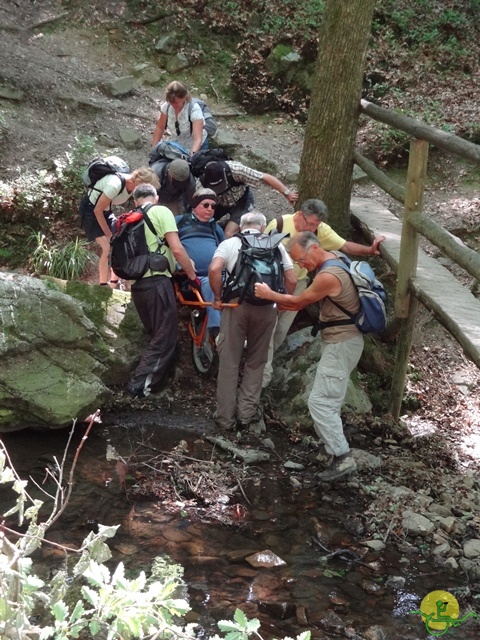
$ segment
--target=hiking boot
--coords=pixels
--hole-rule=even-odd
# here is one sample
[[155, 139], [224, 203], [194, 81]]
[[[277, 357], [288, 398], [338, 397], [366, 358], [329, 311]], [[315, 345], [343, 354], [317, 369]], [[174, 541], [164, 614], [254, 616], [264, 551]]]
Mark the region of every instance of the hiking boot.
[[314, 458], [315, 462], [325, 467], [329, 468], [335, 459], [334, 455], [328, 454], [325, 450], [317, 453]]
[[341, 456], [334, 458], [328, 469], [320, 473], [316, 476], [320, 482], [330, 482], [338, 480], [346, 476], [353, 474], [357, 471], [357, 464], [351, 452], [349, 452]]
[[255, 412], [251, 417], [246, 419], [242, 418], [238, 418], [237, 422], [239, 427], [242, 428], [246, 428], [253, 423], [263, 421], [263, 412], [261, 408], [259, 407], [258, 406]]

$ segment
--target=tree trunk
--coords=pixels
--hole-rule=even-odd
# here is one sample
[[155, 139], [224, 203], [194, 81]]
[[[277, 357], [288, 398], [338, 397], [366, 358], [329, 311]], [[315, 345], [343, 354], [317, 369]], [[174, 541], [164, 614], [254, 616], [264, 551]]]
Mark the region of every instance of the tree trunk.
[[326, 0], [320, 35], [319, 48], [309, 110], [300, 170], [299, 204], [308, 198], [320, 198], [327, 204], [332, 224], [336, 231], [348, 235], [350, 229], [349, 208], [352, 182], [353, 156], [357, 127], [365, 61], [375, 0]]

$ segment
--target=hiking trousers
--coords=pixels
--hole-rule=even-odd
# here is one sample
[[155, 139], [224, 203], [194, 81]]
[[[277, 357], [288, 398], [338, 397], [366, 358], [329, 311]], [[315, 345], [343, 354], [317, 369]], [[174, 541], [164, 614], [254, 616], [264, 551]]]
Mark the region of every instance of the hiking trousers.
[[160, 385], [175, 352], [177, 337], [177, 306], [172, 281], [168, 276], [157, 275], [137, 280], [131, 287], [132, 298], [141, 320], [150, 338], [150, 342], [131, 378], [127, 388], [130, 393], [141, 397], [149, 395], [153, 387]]
[[314, 424], [315, 431], [320, 439], [325, 445], [325, 450], [329, 455], [340, 456], [349, 452], [349, 445], [344, 435], [340, 413], [347, 390], [350, 374], [357, 364], [363, 351], [364, 341], [362, 334], [337, 343], [324, 343], [321, 358], [318, 365], [315, 379], [308, 400], [308, 405]]
[[[236, 308], [224, 308], [222, 312], [218, 342], [219, 366], [217, 382], [217, 401], [216, 422], [228, 430], [236, 426], [236, 419], [246, 423], [252, 420], [256, 415], [261, 395], [263, 371], [267, 358], [269, 341], [276, 321], [276, 308], [272, 305], [257, 306], [244, 302]], [[237, 389], [245, 341], [246, 341], [244, 368], [237, 399]]]

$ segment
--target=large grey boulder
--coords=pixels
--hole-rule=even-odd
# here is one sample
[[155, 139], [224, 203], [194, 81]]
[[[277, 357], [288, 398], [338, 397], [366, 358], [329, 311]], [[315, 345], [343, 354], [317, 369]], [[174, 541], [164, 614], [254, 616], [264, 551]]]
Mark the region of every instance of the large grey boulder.
[[[268, 388], [268, 394], [274, 402], [277, 413], [286, 421], [295, 421], [306, 427], [311, 427], [312, 423], [307, 404], [307, 400], [311, 390], [322, 351], [322, 344], [320, 339], [311, 336], [311, 327], [307, 327], [288, 336], [276, 353], [273, 362], [273, 374], [271, 382]], [[353, 412], [363, 414], [371, 411], [372, 405], [368, 397], [361, 387], [355, 385], [350, 379], [343, 407]]]
[[[85, 297], [83, 302], [61, 291], [56, 283], [9, 272], [0, 272], [0, 356], [2, 363], [0, 371], [0, 432], [14, 431], [28, 427], [59, 428], [70, 425], [73, 419], [81, 420], [103, 405], [112, 394], [106, 384], [119, 384], [124, 382], [139, 350], [140, 333], [138, 317], [128, 318], [128, 294], [88, 285], [72, 285], [77, 295]], [[117, 294], [125, 295], [123, 301]]]

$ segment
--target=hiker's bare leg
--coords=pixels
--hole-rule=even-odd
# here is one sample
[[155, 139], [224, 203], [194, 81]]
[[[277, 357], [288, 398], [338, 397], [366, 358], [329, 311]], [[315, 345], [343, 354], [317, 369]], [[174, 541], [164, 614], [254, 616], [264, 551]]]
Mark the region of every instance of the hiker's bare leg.
[[[99, 259], [98, 267], [99, 271], [99, 283], [108, 283], [111, 278], [111, 271], [108, 264], [108, 260], [110, 251], [110, 244], [108, 239], [104, 236], [98, 236], [95, 240], [100, 247], [101, 253]], [[113, 276], [114, 280], [116, 277], [114, 274]]]

